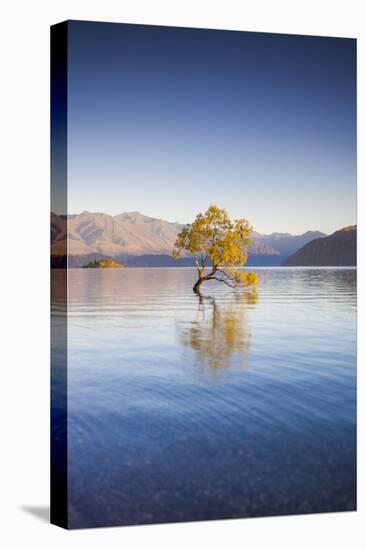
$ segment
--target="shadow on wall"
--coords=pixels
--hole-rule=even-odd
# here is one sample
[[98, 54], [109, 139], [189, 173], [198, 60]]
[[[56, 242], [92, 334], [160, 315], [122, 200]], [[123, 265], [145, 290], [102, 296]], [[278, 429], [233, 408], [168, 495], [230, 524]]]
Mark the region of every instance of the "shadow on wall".
[[22, 511], [27, 513], [35, 517], [43, 522], [49, 523], [50, 521], [50, 510], [49, 506], [21, 506], [20, 508]]

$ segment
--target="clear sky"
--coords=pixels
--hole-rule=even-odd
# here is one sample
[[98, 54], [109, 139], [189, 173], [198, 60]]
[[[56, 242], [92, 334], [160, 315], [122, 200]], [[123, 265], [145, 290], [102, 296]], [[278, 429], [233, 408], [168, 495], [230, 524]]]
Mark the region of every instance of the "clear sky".
[[116, 214], [127, 211], [135, 211], [171, 221], [188, 222], [212, 203], [226, 208], [233, 217], [246, 217], [259, 232], [282, 231], [296, 233], [317, 229], [329, 233], [343, 226], [356, 223], [356, 41], [349, 39], [329, 38], [82, 22], [69, 22], [68, 210], [71, 214], [86, 210]]

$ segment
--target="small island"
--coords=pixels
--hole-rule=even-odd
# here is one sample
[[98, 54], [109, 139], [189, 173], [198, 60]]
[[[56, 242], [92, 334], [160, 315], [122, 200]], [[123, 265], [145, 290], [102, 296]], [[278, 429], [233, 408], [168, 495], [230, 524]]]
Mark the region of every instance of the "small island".
[[83, 266], [83, 268], [122, 268], [123, 266], [121, 263], [114, 259], [104, 259], [98, 260], [98, 261], [94, 259], [95, 260], [91, 262], [86, 265]]

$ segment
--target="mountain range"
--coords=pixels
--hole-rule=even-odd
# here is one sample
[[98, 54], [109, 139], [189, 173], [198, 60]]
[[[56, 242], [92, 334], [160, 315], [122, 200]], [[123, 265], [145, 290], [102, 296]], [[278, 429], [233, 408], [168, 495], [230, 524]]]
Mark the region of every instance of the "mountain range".
[[317, 238], [308, 243], [288, 258], [283, 264], [287, 266], [302, 266], [306, 265], [315, 266], [351, 266], [356, 265], [357, 241], [357, 231], [356, 226], [347, 226], [324, 238]]
[[69, 255], [74, 256], [94, 254], [100, 254], [105, 256], [120, 257], [124, 255], [161, 254], [170, 254], [176, 237], [183, 225], [172, 223], [142, 215], [137, 212], [128, 212], [116, 216], [112, 216], [102, 213], [92, 213], [85, 211], [80, 214], [68, 216], [67, 227], [65, 218], [52, 213], [51, 218], [51, 238], [53, 253], [57, 253], [57, 249], [66, 238], [67, 231]]
[[[192, 257], [185, 257], [177, 261], [171, 256], [176, 236], [184, 225], [146, 216], [138, 212], [127, 212], [114, 216], [103, 213], [93, 213], [86, 211], [79, 214], [66, 216], [61, 216], [51, 213], [51, 254], [53, 266], [64, 265], [67, 240], [68, 256], [68, 263], [70, 267], [79, 267], [95, 259], [115, 258], [130, 266], [149, 266], [192, 265]], [[300, 235], [292, 235], [288, 233], [274, 233], [267, 235], [252, 231], [252, 244], [249, 250], [248, 265], [282, 265], [291, 256], [309, 243], [315, 240], [322, 240], [326, 235], [318, 231], [309, 231]]]

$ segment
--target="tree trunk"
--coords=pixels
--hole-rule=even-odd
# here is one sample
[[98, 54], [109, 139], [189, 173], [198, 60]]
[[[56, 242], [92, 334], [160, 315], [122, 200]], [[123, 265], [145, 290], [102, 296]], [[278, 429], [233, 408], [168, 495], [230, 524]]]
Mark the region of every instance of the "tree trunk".
[[202, 282], [208, 280], [215, 279], [215, 274], [218, 268], [214, 267], [213, 267], [212, 271], [208, 275], [204, 275], [205, 271], [204, 266], [200, 272], [199, 270], [199, 278], [196, 282], [193, 288], [194, 293], [200, 294], [200, 286]]
[[200, 277], [194, 285], [193, 290], [195, 293], [199, 294], [200, 292], [200, 286], [202, 283], [204, 279]]

